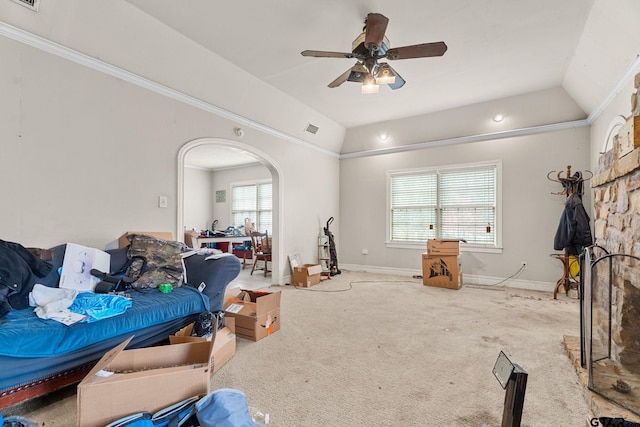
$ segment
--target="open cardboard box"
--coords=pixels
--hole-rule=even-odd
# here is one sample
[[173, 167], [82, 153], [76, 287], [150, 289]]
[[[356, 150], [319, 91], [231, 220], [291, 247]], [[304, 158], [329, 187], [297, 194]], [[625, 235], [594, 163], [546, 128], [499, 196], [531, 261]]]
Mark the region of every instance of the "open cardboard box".
[[161, 409], [190, 397], [204, 395], [210, 392], [210, 381], [212, 350], [212, 341], [203, 341], [125, 350], [133, 336], [104, 355], [77, 387], [77, 425], [84, 427], [101, 427], [124, 416], [143, 411], [154, 413]]
[[209, 341], [213, 341], [212, 356], [211, 361], [213, 373], [217, 372], [221, 367], [235, 355], [236, 349], [235, 318], [229, 317], [224, 317], [224, 327], [218, 330], [210, 338], [191, 336], [191, 334], [194, 324], [188, 325], [169, 337], [170, 344], [176, 344], [194, 342]]
[[305, 287], [310, 287], [319, 284], [321, 280], [322, 271], [322, 266], [318, 264], [305, 264], [301, 266], [293, 267], [292, 284], [296, 286]]
[[466, 241], [461, 239], [428, 239], [427, 242], [427, 254], [435, 256], [459, 255], [460, 252], [459, 247], [459, 242], [461, 241], [466, 243]]
[[240, 337], [252, 340], [257, 341], [279, 330], [281, 321], [280, 316], [280, 309], [281, 291], [273, 292], [244, 290], [240, 290], [236, 297], [231, 299], [225, 307], [225, 317], [231, 317], [235, 319], [236, 334]]

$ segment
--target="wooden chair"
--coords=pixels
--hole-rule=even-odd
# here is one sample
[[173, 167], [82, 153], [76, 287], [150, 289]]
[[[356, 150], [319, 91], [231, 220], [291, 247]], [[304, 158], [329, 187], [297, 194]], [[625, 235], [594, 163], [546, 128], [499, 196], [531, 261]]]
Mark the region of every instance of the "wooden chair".
[[234, 255], [242, 260], [242, 270], [246, 269], [245, 268], [247, 259], [253, 260], [253, 252], [251, 248], [248, 248], [249, 244], [248, 241], [240, 244], [233, 243], [233, 251]]
[[[253, 266], [250, 274], [252, 275], [255, 270], [264, 270], [264, 276], [266, 277], [267, 273], [272, 271], [268, 269], [268, 265], [272, 260], [272, 254], [271, 241], [266, 232], [264, 233], [253, 231], [251, 235], [253, 255]], [[263, 268], [259, 268], [258, 265], [261, 260], [264, 264]]]

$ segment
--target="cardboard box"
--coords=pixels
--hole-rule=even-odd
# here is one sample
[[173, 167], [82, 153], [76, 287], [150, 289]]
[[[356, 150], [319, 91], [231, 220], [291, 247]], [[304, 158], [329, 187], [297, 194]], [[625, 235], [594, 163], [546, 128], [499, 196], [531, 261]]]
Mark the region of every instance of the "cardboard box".
[[190, 397], [209, 394], [212, 350], [212, 342], [206, 341], [151, 347], [129, 350], [124, 350], [133, 336], [104, 355], [77, 387], [77, 425], [85, 427], [103, 426], [126, 415], [144, 411], [154, 413], [163, 408]]
[[72, 243], [67, 243], [65, 250], [60, 278], [59, 285], [60, 288], [73, 289], [79, 291], [93, 291], [100, 279], [90, 274], [91, 269], [96, 269], [102, 272], [110, 272], [110, 254], [95, 248], [88, 247]]
[[121, 248], [128, 246], [129, 244], [128, 236], [132, 234], [136, 234], [149, 235], [161, 239], [166, 240], [173, 241], [173, 236], [171, 232], [165, 232], [143, 231], [127, 231], [118, 238], [118, 247]]
[[321, 265], [317, 264], [304, 264], [303, 266], [293, 267], [292, 283], [293, 285], [303, 287], [310, 287], [318, 284], [321, 280], [321, 275], [323, 270]]
[[422, 256], [423, 285], [428, 286], [433, 286], [459, 290], [462, 286], [462, 272], [457, 256], [435, 256], [425, 252]]
[[432, 255], [455, 255], [455, 256], [459, 255], [459, 239], [429, 239], [427, 242], [427, 252]]
[[194, 342], [209, 341], [213, 341], [212, 356], [212, 373], [216, 372], [235, 355], [236, 349], [235, 319], [230, 317], [224, 317], [224, 328], [217, 330], [215, 334], [208, 338], [202, 337], [195, 337], [190, 335], [194, 325], [193, 323], [181, 329], [173, 335], [169, 337], [170, 344], [176, 344]]
[[280, 315], [280, 307], [281, 291], [274, 292], [241, 290], [236, 297], [231, 299], [225, 309], [225, 317], [231, 317], [235, 318], [236, 335], [240, 337], [252, 340], [257, 341], [279, 330], [281, 322]]

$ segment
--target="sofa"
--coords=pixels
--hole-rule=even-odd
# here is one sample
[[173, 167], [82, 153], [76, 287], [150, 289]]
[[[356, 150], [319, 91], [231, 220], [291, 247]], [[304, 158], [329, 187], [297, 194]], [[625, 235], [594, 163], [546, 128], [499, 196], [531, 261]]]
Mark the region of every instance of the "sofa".
[[[236, 278], [241, 268], [241, 261], [235, 256], [213, 257], [196, 252], [182, 259], [184, 282], [172, 288], [170, 292], [161, 292], [156, 288], [138, 288], [134, 286], [126, 291], [126, 296], [132, 303], [123, 313], [91, 322], [84, 321], [67, 325], [54, 320], [38, 317], [34, 312], [34, 308], [15, 303], [0, 320], [0, 408], [6, 407], [39, 396], [80, 381], [95, 363], [108, 351], [133, 336], [128, 348], [138, 348], [166, 342], [169, 336], [193, 322], [201, 312], [222, 310], [225, 290], [228, 284]], [[0, 279], [10, 276], [24, 279], [28, 289], [34, 282], [49, 287], [57, 287], [60, 277], [59, 272], [64, 260], [65, 244], [57, 246], [46, 251], [50, 255], [45, 267], [33, 260], [26, 262], [16, 259], [2, 265], [2, 254], [8, 251], [0, 243]], [[110, 271], [118, 271], [130, 258], [128, 247], [105, 251], [110, 254]]]

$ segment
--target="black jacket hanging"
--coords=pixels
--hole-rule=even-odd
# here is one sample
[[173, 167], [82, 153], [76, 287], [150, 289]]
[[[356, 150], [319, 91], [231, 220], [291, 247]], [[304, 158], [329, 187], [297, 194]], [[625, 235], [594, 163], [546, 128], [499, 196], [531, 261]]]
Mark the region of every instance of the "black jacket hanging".
[[565, 208], [562, 214], [560, 221], [554, 240], [554, 250], [562, 250], [567, 249], [569, 255], [579, 255], [585, 246], [590, 246], [593, 242], [589, 223], [590, 219], [582, 203], [581, 197], [576, 193], [572, 193], [565, 202]]
[[19, 243], [5, 241], [0, 239], [0, 317], [6, 314], [11, 307], [18, 309], [23, 309], [29, 307], [28, 295], [35, 283], [39, 282], [39, 278], [43, 278], [51, 272], [52, 266], [44, 261], [41, 260]]

